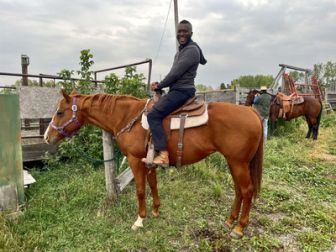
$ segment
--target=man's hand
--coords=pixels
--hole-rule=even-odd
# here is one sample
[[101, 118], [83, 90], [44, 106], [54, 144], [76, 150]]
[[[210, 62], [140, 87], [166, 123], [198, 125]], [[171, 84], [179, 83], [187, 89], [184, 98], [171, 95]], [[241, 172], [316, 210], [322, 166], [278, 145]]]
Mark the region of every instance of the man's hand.
[[159, 83], [157, 82], [152, 82], [150, 85], [151, 91], [156, 91], [154, 90], [158, 89], [158, 87]]

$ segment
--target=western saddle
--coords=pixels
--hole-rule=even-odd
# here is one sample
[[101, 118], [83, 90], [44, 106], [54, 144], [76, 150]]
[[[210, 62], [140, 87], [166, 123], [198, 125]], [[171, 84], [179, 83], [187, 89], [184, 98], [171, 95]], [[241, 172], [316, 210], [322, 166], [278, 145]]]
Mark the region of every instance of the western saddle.
[[294, 105], [303, 103], [304, 101], [303, 97], [302, 96], [298, 96], [294, 93], [293, 93], [290, 95], [285, 95], [284, 93], [280, 92], [278, 92], [276, 96], [281, 101], [282, 107], [282, 111], [281, 109], [278, 117], [283, 117], [284, 119], [288, 118], [291, 113], [292, 113]]
[[[176, 167], [180, 167], [182, 162], [183, 145], [183, 141], [185, 125], [186, 120], [188, 117], [201, 116], [206, 110], [206, 103], [203, 101], [198, 101], [196, 97], [192, 97], [185, 102], [182, 106], [171, 113], [167, 116], [165, 120], [169, 120], [169, 121], [173, 118], [180, 118], [179, 132], [178, 139], [177, 148], [177, 152]], [[148, 133], [148, 137], [150, 138], [148, 146], [147, 160], [152, 161], [154, 154], [153, 148], [149, 134]], [[149, 111], [153, 106], [158, 99], [152, 99], [147, 106], [147, 111]], [[147, 166], [150, 167], [150, 163], [147, 163]]]

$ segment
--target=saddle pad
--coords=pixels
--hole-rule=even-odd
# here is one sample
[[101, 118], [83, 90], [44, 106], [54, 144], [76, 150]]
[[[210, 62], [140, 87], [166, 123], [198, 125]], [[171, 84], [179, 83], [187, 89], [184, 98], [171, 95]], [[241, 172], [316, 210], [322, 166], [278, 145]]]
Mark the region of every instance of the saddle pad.
[[297, 97], [294, 101], [294, 104], [300, 104], [304, 102], [304, 98], [301, 96]]
[[[190, 128], [200, 126], [206, 124], [208, 121], [208, 115], [207, 106], [205, 110], [205, 111], [202, 115], [198, 116], [188, 117], [186, 119], [184, 128]], [[180, 118], [178, 117], [170, 117], [168, 114], [168, 119], [169, 117], [171, 121], [170, 124], [170, 129], [173, 130], [178, 130], [180, 127]], [[147, 130], [149, 129], [149, 125], [147, 119], [147, 114], [146, 116], [144, 112], [142, 115], [141, 122], [142, 127]]]

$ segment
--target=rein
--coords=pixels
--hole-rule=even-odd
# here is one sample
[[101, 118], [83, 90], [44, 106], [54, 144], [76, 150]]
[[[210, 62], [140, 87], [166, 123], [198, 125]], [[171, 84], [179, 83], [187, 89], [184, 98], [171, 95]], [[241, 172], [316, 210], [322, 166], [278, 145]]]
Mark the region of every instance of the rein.
[[49, 126], [56, 130], [58, 133], [67, 138], [71, 138], [76, 134], [78, 130], [75, 131], [70, 134], [65, 131], [64, 129], [69, 125], [74, 122], [77, 126], [81, 126], [81, 124], [78, 120], [76, 116], [76, 113], [78, 110], [76, 103], [76, 97], [74, 96], [71, 108], [72, 112], [72, 115], [71, 119], [70, 119], [61, 126], [56, 126], [52, 120], [49, 125]]
[[129, 123], [115, 134], [115, 138], [119, 137], [120, 135], [126, 131], [128, 131], [129, 132], [134, 125], [137, 120], [141, 118], [142, 114], [146, 111], [147, 111], [147, 107], [149, 102], [150, 102], [151, 99], [148, 99], [146, 103], [144, 108], [132, 119]]

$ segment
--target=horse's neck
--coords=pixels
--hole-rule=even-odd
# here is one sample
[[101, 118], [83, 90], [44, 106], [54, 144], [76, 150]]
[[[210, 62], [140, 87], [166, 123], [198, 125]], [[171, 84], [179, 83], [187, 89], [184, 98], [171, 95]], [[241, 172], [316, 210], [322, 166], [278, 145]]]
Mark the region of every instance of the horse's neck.
[[125, 96], [116, 96], [104, 94], [100, 94], [98, 95], [92, 95], [85, 99], [84, 98], [83, 105], [82, 103], [84, 116], [86, 119], [86, 123], [95, 125], [100, 128], [113, 133], [114, 135], [124, 127], [143, 109], [145, 105], [145, 101], [139, 100], [133, 97]]

